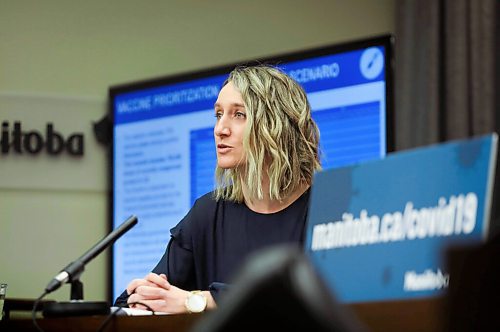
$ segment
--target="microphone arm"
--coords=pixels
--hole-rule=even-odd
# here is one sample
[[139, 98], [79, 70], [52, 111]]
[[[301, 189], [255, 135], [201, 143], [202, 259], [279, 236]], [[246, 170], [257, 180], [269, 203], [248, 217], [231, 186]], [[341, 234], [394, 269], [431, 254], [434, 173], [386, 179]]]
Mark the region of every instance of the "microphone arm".
[[98, 255], [131, 228], [138, 223], [137, 216], [132, 215], [118, 227], [101, 240], [75, 261], [69, 264], [49, 282], [45, 289], [46, 294], [53, 292], [66, 282], [77, 280], [83, 271], [86, 264]]

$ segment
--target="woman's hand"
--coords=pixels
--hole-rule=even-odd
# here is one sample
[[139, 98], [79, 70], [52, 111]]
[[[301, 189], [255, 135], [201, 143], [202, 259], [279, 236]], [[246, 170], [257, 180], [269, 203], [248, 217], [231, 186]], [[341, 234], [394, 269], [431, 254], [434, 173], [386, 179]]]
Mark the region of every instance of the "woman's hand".
[[145, 286], [158, 287], [163, 288], [168, 290], [170, 286], [169, 282], [168, 282], [165, 274], [161, 274], [159, 275], [154, 273], [150, 273], [142, 279], [135, 279], [130, 282], [126, 289], [128, 296], [134, 293], [136, 289], [140, 286]]
[[[161, 274], [149, 273], [144, 279], [134, 279], [127, 287], [127, 292], [129, 295], [127, 302], [131, 308], [135, 308], [175, 314], [188, 312], [185, 303], [188, 296], [189, 292], [172, 285], [168, 282], [165, 274]], [[215, 308], [216, 305], [209, 291], [204, 291], [203, 294], [207, 299], [207, 308]], [[147, 304], [148, 308], [136, 302]]]
[[[127, 287], [127, 292], [129, 295], [127, 302], [131, 308], [135, 308], [170, 313], [182, 313], [187, 311], [184, 304], [189, 292], [186, 291], [172, 285], [167, 280], [166, 275], [162, 274], [149, 273], [144, 279], [134, 279]], [[136, 302], [143, 303], [149, 307], [142, 305]]]

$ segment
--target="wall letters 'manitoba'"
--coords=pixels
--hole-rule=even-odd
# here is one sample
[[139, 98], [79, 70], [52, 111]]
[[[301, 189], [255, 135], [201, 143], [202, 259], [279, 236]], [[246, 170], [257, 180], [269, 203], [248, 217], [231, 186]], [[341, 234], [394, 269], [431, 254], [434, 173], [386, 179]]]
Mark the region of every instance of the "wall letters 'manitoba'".
[[24, 154], [22, 153], [36, 154], [40, 153], [44, 148], [49, 155], [59, 155], [65, 151], [72, 156], [83, 156], [84, 152], [84, 146], [83, 133], [72, 133], [66, 140], [60, 132], [55, 131], [52, 123], [47, 123], [45, 133], [45, 135], [37, 130], [23, 131], [21, 123], [17, 120], [11, 128], [8, 121], [4, 121], [2, 124], [0, 139], [0, 155], [7, 155], [10, 153]]

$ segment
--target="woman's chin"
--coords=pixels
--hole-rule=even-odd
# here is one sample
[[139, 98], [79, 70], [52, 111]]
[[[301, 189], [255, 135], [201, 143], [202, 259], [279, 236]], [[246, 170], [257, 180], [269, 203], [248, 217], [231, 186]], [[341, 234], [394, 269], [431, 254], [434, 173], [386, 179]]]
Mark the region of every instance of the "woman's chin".
[[235, 169], [241, 166], [241, 163], [237, 162], [218, 162], [217, 165], [219, 168], [224, 169]]
[[217, 165], [219, 168], [227, 170], [225, 169], [231, 169], [235, 168], [236, 165], [233, 163], [223, 163], [219, 162]]

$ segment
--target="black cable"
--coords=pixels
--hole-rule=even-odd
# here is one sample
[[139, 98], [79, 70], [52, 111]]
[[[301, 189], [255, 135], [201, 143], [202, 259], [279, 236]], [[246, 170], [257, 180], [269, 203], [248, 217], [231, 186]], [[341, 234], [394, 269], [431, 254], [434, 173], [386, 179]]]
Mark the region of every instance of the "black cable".
[[131, 302], [126, 304], [128, 305], [132, 305], [139, 304], [145, 306], [147, 310], [148, 310], [152, 312], [152, 315], [155, 315], [155, 311], [148, 305], [142, 302], [138, 301], [136, 302]]
[[34, 303], [32, 311], [32, 318], [33, 324], [38, 331], [40, 332], [44, 332], [44, 331], [38, 324], [36, 320], [36, 310], [40, 301], [41, 301], [43, 297], [45, 297], [48, 293], [44, 291], [44, 292]]
[[118, 312], [122, 310], [124, 308], [122, 307], [118, 307], [118, 309], [110, 313], [101, 324], [97, 330], [97, 332], [101, 332], [105, 330], [104, 329], [114, 316], [116, 316]]
[[[101, 324], [97, 330], [97, 332], [102, 332], [109, 323], [113, 317], [115, 317], [118, 313], [118, 312], [123, 310], [124, 307], [120, 306], [117, 310], [115, 310], [109, 314], [106, 318]], [[151, 310], [153, 317], [155, 314], [155, 312], [151, 307], [144, 303], [140, 302], [132, 302], [127, 304], [127, 305], [131, 305], [138, 304], [145, 306], [150, 312]]]

